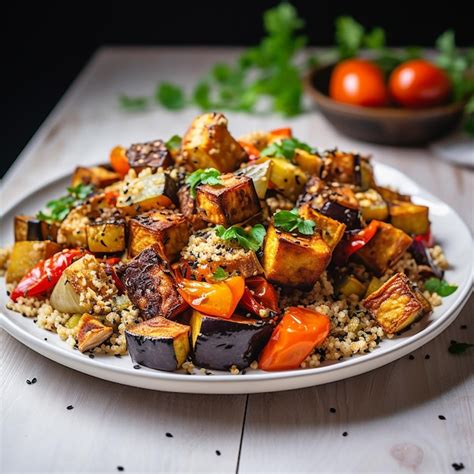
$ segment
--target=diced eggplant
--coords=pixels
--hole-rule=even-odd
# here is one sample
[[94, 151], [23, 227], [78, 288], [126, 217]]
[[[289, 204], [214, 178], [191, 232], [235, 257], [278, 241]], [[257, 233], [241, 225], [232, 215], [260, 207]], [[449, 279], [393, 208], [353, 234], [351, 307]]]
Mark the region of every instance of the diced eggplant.
[[38, 220], [33, 217], [20, 215], [14, 217], [14, 227], [15, 241], [39, 241], [43, 240], [42, 227], [42, 221]]
[[130, 219], [129, 224], [129, 240], [128, 251], [130, 256], [134, 257], [148, 247], [154, 245], [163, 259], [170, 261], [175, 260], [181, 250], [188, 242], [190, 231], [188, 222], [183, 215], [168, 209], [149, 212]]
[[191, 225], [192, 229], [195, 231], [207, 227], [208, 225], [200, 216], [197, 211], [196, 201], [191, 194], [189, 185], [181, 186], [178, 192], [179, 210], [185, 217]]
[[326, 201], [320, 209], [321, 214], [331, 218], [345, 224], [347, 230], [352, 230], [361, 229], [362, 227], [359, 210], [353, 209], [342, 205], [337, 202], [333, 201]]
[[78, 347], [81, 352], [84, 352], [92, 349], [98, 346], [107, 340], [113, 334], [113, 328], [105, 325], [99, 320], [88, 314], [84, 314], [80, 319], [77, 325], [77, 333]]
[[77, 186], [82, 183], [83, 184], [91, 184], [98, 188], [104, 188], [120, 180], [122, 178], [119, 174], [104, 167], [99, 166], [97, 167], [92, 167], [88, 168], [84, 167], [77, 167], [73, 175], [71, 183], [73, 187]]
[[14, 244], [6, 274], [6, 282], [11, 283], [19, 281], [35, 266], [42, 260], [49, 258], [53, 255], [61, 250], [61, 247], [56, 243], [49, 241], [19, 241]]
[[429, 208], [426, 206], [418, 205], [406, 202], [398, 202], [390, 205], [389, 210], [392, 225], [402, 230], [408, 234], [412, 234], [417, 235], [424, 234], [428, 231], [430, 226], [429, 217]]
[[273, 163], [271, 160], [268, 160], [258, 164], [253, 164], [240, 169], [235, 172], [235, 174], [240, 175], [244, 175], [250, 177], [253, 181], [257, 194], [260, 200], [264, 200], [267, 191], [270, 180]]
[[230, 173], [219, 176], [222, 184], [213, 186], [205, 184], [197, 186], [196, 202], [200, 216], [207, 221], [216, 224], [220, 224], [226, 227], [243, 222], [261, 212], [260, 202], [255, 189], [252, 179], [246, 176], [238, 176]]
[[226, 319], [210, 316], [194, 311], [191, 320], [192, 342], [193, 349], [192, 356], [194, 364], [200, 367], [218, 370], [227, 370], [234, 366], [240, 370], [249, 366], [258, 356], [264, 346], [268, 342], [273, 330], [273, 324], [264, 320], [255, 320], [234, 315], [231, 319]]
[[100, 253], [110, 253], [123, 252], [125, 249], [125, 220], [121, 217], [113, 217], [106, 219], [97, 219], [87, 225], [87, 242], [88, 248], [91, 252]]
[[157, 316], [162, 316], [169, 319], [172, 319], [181, 312], [185, 310], [187, 306], [177, 290], [174, 279], [169, 270], [167, 265], [161, 258], [157, 250], [153, 247], [149, 247], [128, 263], [120, 266], [116, 267], [116, 272], [123, 284], [129, 298], [132, 302], [140, 311], [141, 316], [145, 319], [150, 319]]
[[141, 365], [158, 370], [173, 371], [179, 369], [188, 356], [190, 349], [189, 337], [190, 327], [167, 319], [160, 316], [156, 317], [129, 327], [125, 332], [128, 350], [133, 361]]
[[159, 168], [167, 168], [173, 164], [172, 156], [171, 155], [163, 140], [157, 140], [150, 142], [133, 144], [127, 149], [126, 154], [131, 168], [138, 172], [137, 173], [146, 168], [150, 168], [156, 170]]
[[323, 165], [323, 160], [319, 155], [312, 153], [306, 151], [301, 149], [296, 149], [295, 151], [294, 160], [297, 166], [298, 166], [306, 173], [310, 175], [315, 175], [319, 176], [321, 172]]
[[408, 250], [412, 255], [418, 265], [418, 272], [424, 275], [429, 276], [433, 276], [443, 280], [444, 270], [437, 266], [434, 262], [428, 249], [423, 242], [415, 238], [410, 246]]
[[431, 305], [403, 273], [397, 273], [379, 288], [370, 294], [367, 298], [363, 300], [363, 304], [369, 311], [372, 316], [387, 334], [394, 334], [404, 329], [425, 314], [431, 310]]
[[87, 247], [87, 226], [90, 221], [89, 216], [91, 209], [89, 204], [83, 204], [71, 210], [65, 219], [61, 223], [57, 235], [57, 242], [63, 245], [73, 247]]

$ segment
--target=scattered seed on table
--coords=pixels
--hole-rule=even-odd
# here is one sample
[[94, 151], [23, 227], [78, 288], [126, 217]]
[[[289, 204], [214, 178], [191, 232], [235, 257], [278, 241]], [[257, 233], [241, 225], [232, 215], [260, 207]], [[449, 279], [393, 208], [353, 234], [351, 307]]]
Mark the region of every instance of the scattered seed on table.
[[173, 435], [171, 433], [167, 432], [165, 433], [166, 437], [171, 438], [173, 438]]
[[117, 470], [122, 472], [123, 470], [124, 472], [124, 467], [122, 466], [117, 466]]
[[96, 355], [92, 354], [87, 355], [89, 356], [89, 358], [93, 359], [96, 357], [94, 356]]
[[31, 383], [31, 380], [27, 379], [26, 382], [28, 385], [31, 385], [32, 381]]
[[46, 336], [44, 339], [46, 342], [48, 340]]
[[133, 366], [134, 370], [135, 368], [136, 370], [141, 369], [141, 366], [137, 364]]
[[446, 420], [446, 417], [444, 415], [440, 415], [437, 417], [441, 420]]
[[452, 466], [453, 467], [455, 471], [459, 471], [464, 469], [464, 467], [465, 467], [463, 463], [453, 463]]
[[426, 360], [430, 359], [430, 355], [428, 354], [426, 354], [425, 357]]
[[464, 324], [460, 326], [460, 329], [464, 330], [467, 329], [467, 325], [465, 324]]
[[121, 355], [119, 354], [114, 354], [115, 357], [120, 358], [121, 358]]
[[215, 452], [217, 456], [220, 456], [221, 454], [220, 450], [216, 450]]
[[331, 407], [330, 410], [329, 408], [330, 413], [336, 413], [336, 408]]
[[343, 432], [342, 435], [343, 436], [345, 437], [348, 436], [348, 432]]
[[37, 319], [33, 319], [33, 323], [35, 323], [36, 325]]
[[410, 360], [414, 360], [415, 358], [415, 356], [411, 354], [410, 353], [409, 358]]
[[34, 376], [31, 380], [31, 384], [35, 384], [37, 382], [37, 378], [35, 377]]
[[68, 411], [69, 410], [72, 410], [74, 407], [71, 405], [70, 405], [66, 407]]

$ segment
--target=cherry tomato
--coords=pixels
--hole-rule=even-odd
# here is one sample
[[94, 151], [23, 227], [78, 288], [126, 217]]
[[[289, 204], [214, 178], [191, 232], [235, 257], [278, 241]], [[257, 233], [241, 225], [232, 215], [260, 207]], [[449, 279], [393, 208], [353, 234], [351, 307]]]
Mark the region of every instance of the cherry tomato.
[[278, 295], [274, 287], [262, 276], [254, 276], [246, 279], [245, 283], [246, 285], [242, 298], [240, 301], [240, 306], [253, 313], [258, 316], [262, 316], [262, 314], [268, 315], [268, 309], [276, 314], [279, 310], [278, 305]]
[[389, 91], [392, 98], [402, 106], [412, 108], [418, 108], [429, 107], [439, 105], [447, 101], [450, 95], [451, 89], [451, 83], [446, 73], [441, 69], [429, 62], [420, 59], [405, 62], [397, 67], [392, 73], [389, 79]]
[[354, 105], [374, 107], [383, 106], [387, 101], [387, 93], [382, 70], [375, 64], [367, 60], [361, 59], [350, 59], [341, 62], [335, 67], [332, 73], [329, 86], [329, 94], [334, 100]]
[[120, 146], [115, 146], [112, 150], [110, 154], [110, 162], [113, 169], [119, 174], [123, 177], [127, 174], [130, 168], [129, 162], [125, 152], [126, 152], [125, 148]]
[[275, 329], [269, 341], [261, 353], [259, 360], [259, 368], [269, 371], [274, 370], [288, 370], [298, 368], [307, 356], [312, 352], [314, 348], [322, 343], [326, 338], [330, 329], [330, 322], [328, 317], [318, 312], [305, 308], [295, 307], [291, 307], [287, 309], [280, 322]]
[[248, 156], [250, 161], [258, 159], [260, 156], [260, 152], [253, 144], [243, 141], [239, 141], [239, 144], [243, 147], [246, 152]]

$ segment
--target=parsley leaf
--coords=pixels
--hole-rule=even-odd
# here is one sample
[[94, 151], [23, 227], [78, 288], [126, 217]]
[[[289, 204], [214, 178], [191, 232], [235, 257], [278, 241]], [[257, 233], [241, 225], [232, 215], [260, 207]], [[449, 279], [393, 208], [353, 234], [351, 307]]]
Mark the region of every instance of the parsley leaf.
[[459, 354], [463, 353], [468, 349], [472, 347], [474, 347], [474, 344], [459, 342], [452, 340], [448, 349], [448, 351], [452, 354]]
[[308, 152], [312, 152], [312, 148], [308, 145], [302, 142], [295, 138], [288, 138], [280, 141], [276, 141], [272, 143], [261, 151], [260, 155], [263, 156], [282, 157], [292, 161], [294, 157], [296, 149], [300, 149], [304, 150]]
[[161, 82], [157, 87], [155, 95], [155, 100], [166, 108], [172, 110], [178, 110], [183, 108], [186, 104], [184, 92], [182, 88], [168, 82]]
[[300, 217], [297, 210], [293, 209], [292, 211], [279, 211], [274, 214], [274, 223], [275, 227], [280, 228], [288, 232], [292, 232], [296, 230], [300, 233], [304, 235], [314, 235], [315, 222], [311, 220], [307, 220]]
[[119, 103], [122, 108], [128, 110], [140, 111], [146, 109], [149, 103], [149, 99], [146, 97], [133, 97], [123, 94], [119, 98]]
[[192, 196], [196, 198], [196, 188], [201, 184], [208, 184], [212, 186], [221, 184], [220, 173], [217, 169], [213, 168], [208, 168], [206, 169], [200, 169], [195, 171], [186, 178], [186, 183], [190, 185], [190, 191]]
[[179, 150], [181, 146], [182, 140], [182, 138], [178, 135], [173, 135], [169, 140], [165, 142], [165, 145], [168, 150], [173, 151]]
[[216, 280], [223, 280], [227, 279], [229, 275], [228, 274], [223, 268], [219, 266], [219, 268], [218, 266], [213, 274], [213, 279]]
[[216, 225], [215, 231], [217, 236], [224, 240], [235, 240], [242, 248], [253, 251], [257, 251], [262, 246], [266, 231], [262, 224], [257, 224], [248, 232], [241, 227], [237, 226], [232, 226], [226, 229], [223, 225]]
[[432, 293], [436, 293], [441, 296], [444, 297], [448, 296], [455, 292], [458, 287], [455, 285], [450, 285], [444, 280], [434, 277], [427, 279], [424, 284], [424, 288], [428, 291]]

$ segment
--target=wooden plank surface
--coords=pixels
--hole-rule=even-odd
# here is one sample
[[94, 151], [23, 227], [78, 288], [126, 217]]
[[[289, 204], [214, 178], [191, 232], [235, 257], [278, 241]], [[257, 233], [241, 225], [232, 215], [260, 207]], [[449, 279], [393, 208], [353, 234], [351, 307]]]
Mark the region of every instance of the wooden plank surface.
[[[329, 385], [289, 392], [248, 396], [202, 396], [158, 393], [109, 383], [74, 372], [37, 355], [2, 332], [2, 385], [1, 472], [115, 472], [120, 465], [128, 472], [234, 472], [400, 472], [450, 472], [452, 463], [464, 462], [466, 472], [473, 471], [473, 353], [455, 357], [446, 352], [450, 339], [473, 341], [473, 299], [446, 333], [415, 353], [414, 361], [406, 358], [365, 375]], [[151, 93], [158, 80], [176, 80], [188, 88], [216, 61], [229, 60], [237, 51], [224, 49], [106, 48], [101, 49], [36, 135], [2, 183], [2, 206], [10, 206], [44, 183], [71, 171], [77, 163], [89, 164], [105, 161], [111, 146], [181, 133], [199, 111], [168, 112], [157, 108], [138, 113], [123, 112], [116, 104], [119, 93], [140, 94]], [[232, 131], [237, 135], [255, 129], [265, 129], [289, 124], [301, 138], [323, 147], [337, 146], [373, 154], [377, 160], [395, 166], [448, 203], [473, 227], [473, 172], [441, 162], [424, 149], [399, 149], [355, 142], [336, 133], [315, 110], [302, 116], [289, 120], [280, 117], [228, 114]], [[28, 386], [25, 380], [36, 376], [38, 383]]]

